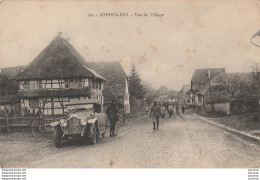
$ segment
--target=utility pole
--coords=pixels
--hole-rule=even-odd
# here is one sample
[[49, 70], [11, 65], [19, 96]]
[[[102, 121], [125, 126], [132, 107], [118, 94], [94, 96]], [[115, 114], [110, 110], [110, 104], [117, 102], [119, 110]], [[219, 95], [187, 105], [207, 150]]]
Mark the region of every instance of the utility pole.
[[210, 77], [210, 70], [208, 70], [208, 74], [209, 88], [210, 96], [212, 109], [212, 113], [214, 111], [214, 107], [213, 103], [211, 90]]
[[[260, 36], [260, 30], [259, 30], [251, 37], [250, 42], [254, 45], [258, 47], [260, 47], [260, 45], [253, 42], [253, 39], [258, 36]], [[258, 115], [257, 116], [259, 117], [255, 117], [259, 120], [260, 120], [260, 100], [258, 96]], [[257, 67], [256, 73], [260, 73], [259, 72]], [[258, 91], [260, 91], [259, 88]]]

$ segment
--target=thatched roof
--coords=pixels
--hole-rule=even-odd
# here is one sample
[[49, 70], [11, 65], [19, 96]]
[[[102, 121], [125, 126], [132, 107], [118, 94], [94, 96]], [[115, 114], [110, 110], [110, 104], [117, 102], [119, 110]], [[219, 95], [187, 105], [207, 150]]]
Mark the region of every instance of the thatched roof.
[[107, 103], [112, 102], [114, 99], [122, 97], [125, 95], [126, 84], [125, 79], [126, 81], [127, 76], [125, 72], [120, 63], [121, 62], [115, 61], [101, 61], [99, 62], [89, 62], [85, 63], [91, 68], [101, 75], [106, 78], [107, 82], [105, 82], [103, 94], [104, 94], [104, 99], [106, 104]]
[[202, 93], [201, 92], [204, 88], [205, 85], [209, 82], [208, 79], [208, 72], [210, 72], [210, 79], [211, 81], [217, 77], [215, 76], [224, 76], [226, 79], [226, 73], [225, 68], [207, 68], [205, 69], [196, 69], [193, 75], [191, 80], [192, 82], [192, 90], [195, 91]]
[[0, 70], [0, 74], [6, 76], [10, 77], [11, 78], [15, 78], [17, 75], [18, 74], [26, 68], [26, 66], [24, 65], [22, 66], [9, 67], [1, 68]]
[[16, 77], [17, 80], [25, 80], [48, 79], [72, 78], [97, 78], [102, 80], [106, 80], [102, 76], [98, 76], [85, 66], [84, 66], [86, 62], [84, 58], [80, 55], [70, 43], [58, 34], [50, 43], [46, 48], [42, 50], [38, 56], [20, 73]]

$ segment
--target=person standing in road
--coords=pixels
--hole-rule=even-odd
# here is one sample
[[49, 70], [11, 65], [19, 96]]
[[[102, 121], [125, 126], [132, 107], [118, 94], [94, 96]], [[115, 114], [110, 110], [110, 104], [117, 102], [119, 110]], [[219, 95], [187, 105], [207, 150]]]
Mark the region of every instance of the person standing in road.
[[185, 106], [183, 104], [182, 109], [183, 115], [185, 111]]
[[155, 123], [157, 123], [157, 131], [159, 127], [159, 119], [161, 114], [160, 107], [158, 106], [156, 101], [155, 101], [151, 109], [150, 116], [150, 117], [153, 121], [153, 128], [155, 131]]
[[166, 117], [167, 110], [165, 106], [166, 105], [163, 105], [162, 110], [164, 115], [163, 118]]
[[149, 110], [149, 108], [147, 104], [145, 108], [146, 110], [146, 116], [148, 114]]
[[173, 114], [173, 107], [171, 103], [168, 107], [169, 118], [171, 118]]
[[176, 104], [176, 115], [179, 115], [179, 106], [180, 105]]
[[116, 106], [116, 103], [114, 102], [112, 102], [111, 106], [108, 107], [106, 111], [106, 113], [110, 121], [111, 126], [110, 127], [110, 137], [118, 136], [115, 133], [116, 121], [120, 120], [119, 119], [119, 112]]

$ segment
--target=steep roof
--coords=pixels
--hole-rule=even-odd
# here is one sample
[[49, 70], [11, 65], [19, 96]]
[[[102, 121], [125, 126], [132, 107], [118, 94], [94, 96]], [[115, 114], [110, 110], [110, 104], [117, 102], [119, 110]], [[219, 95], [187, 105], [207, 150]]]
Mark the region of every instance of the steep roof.
[[196, 69], [193, 75], [191, 80], [192, 82], [192, 89], [193, 91], [197, 91], [199, 92], [203, 90], [205, 85], [208, 83], [208, 72], [210, 72], [210, 79], [212, 83], [212, 80], [216, 79], [217, 76], [224, 76], [222, 77], [226, 78], [226, 73], [225, 68], [206, 68], [204, 69]]
[[17, 75], [18, 74], [26, 68], [26, 65], [21, 66], [9, 67], [1, 68], [0, 70], [0, 74], [5, 75], [12, 78], [15, 78]]
[[182, 89], [178, 92], [181, 93], [182, 93], [186, 94], [190, 89], [190, 85], [183, 85]]
[[98, 76], [86, 67], [84, 66], [86, 62], [84, 58], [80, 55], [72, 45], [59, 34], [50, 42], [50, 44], [46, 48], [42, 50], [38, 56], [20, 73], [16, 77], [17, 80], [23, 80], [44, 79], [67, 78], [98, 78], [104, 80], [103, 76]]
[[104, 91], [103, 90], [104, 95], [105, 103], [113, 101], [114, 98], [123, 97], [125, 94], [126, 87], [126, 83], [125, 81], [127, 77], [127, 76], [119, 61], [101, 61], [99, 62], [86, 62], [86, 65], [92, 69], [93, 69], [102, 76], [106, 78], [107, 82], [105, 82]]

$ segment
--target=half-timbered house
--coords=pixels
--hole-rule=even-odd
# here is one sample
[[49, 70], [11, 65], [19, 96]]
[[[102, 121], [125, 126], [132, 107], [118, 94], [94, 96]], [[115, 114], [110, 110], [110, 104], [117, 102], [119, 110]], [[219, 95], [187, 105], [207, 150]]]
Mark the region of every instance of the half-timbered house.
[[41, 53], [20, 73], [16, 76], [16, 80], [19, 81], [19, 89], [18, 96], [21, 102], [21, 108], [24, 113], [40, 113], [44, 115], [57, 115], [65, 113], [65, 105], [69, 102], [75, 102], [79, 101], [81, 102], [87, 99], [94, 99], [102, 104], [104, 101], [103, 93], [102, 92], [105, 79], [94, 70], [85, 65], [86, 61], [66, 39], [62, 37], [60, 32]]

